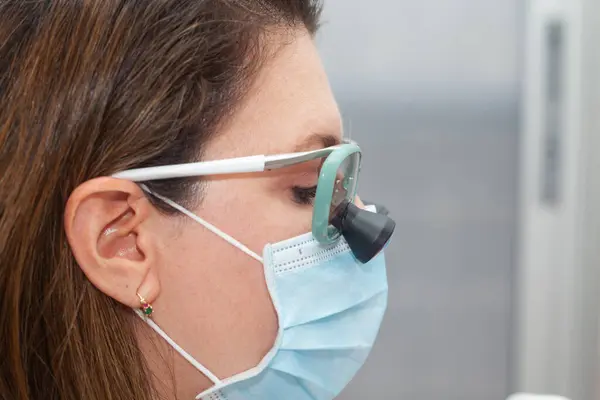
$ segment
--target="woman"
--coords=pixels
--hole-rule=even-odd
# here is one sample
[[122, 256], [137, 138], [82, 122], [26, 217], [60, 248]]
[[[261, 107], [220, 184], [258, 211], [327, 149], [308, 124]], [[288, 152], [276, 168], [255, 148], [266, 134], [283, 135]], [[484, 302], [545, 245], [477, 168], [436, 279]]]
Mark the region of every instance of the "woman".
[[375, 256], [389, 238], [394, 223], [380, 215], [360, 210], [353, 203], [361, 151], [352, 143], [342, 144], [340, 116], [312, 39], [318, 25], [319, 5], [311, 0], [172, 0], [40, 1], [0, 0], [0, 338], [0, 397], [4, 399], [331, 399], [338, 394], [362, 365], [379, 329], [387, 294], [383, 256]]

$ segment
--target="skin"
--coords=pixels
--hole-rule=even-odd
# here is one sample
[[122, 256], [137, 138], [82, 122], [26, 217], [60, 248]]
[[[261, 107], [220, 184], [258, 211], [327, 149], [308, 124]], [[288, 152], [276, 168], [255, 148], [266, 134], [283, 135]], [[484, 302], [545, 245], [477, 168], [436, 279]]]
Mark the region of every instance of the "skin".
[[[87, 181], [76, 189], [68, 201], [65, 217], [67, 235], [77, 261], [91, 282], [107, 295], [130, 307], [139, 308], [138, 292], [154, 306], [153, 320], [181, 346], [219, 378], [226, 378], [256, 366], [272, 347], [278, 330], [277, 317], [268, 293], [261, 264], [187, 217], [164, 216], [153, 207], [136, 184], [118, 179], [104, 177]], [[259, 154], [274, 154], [313, 149], [333, 144], [323, 141], [339, 141], [343, 135], [340, 114], [312, 38], [305, 30], [273, 34], [266, 39], [266, 48], [273, 54], [262, 68], [257, 79], [241, 107], [206, 148], [203, 159], [210, 160]], [[209, 178], [202, 202], [193, 212], [260, 254], [265, 245], [311, 231], [312, 206], [295, 203], [293, 186], [312, 187], [317, 183], [317, 165], [309, 164], [270, 173], [230, 175]], [[138, 326], [138, 339], [160, 391], [167, 398], [191, 398], [211, 386], [211, 382], [176, 353], [139, 320], [133, 319]]]

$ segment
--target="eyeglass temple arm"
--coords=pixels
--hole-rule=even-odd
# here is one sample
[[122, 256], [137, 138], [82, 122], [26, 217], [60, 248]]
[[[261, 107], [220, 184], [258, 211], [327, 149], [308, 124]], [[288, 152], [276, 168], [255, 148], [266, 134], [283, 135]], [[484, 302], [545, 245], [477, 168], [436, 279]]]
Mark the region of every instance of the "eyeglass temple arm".
[[226, 174], [254, 172], [260, 172], [265, 170], [266, 157], [263, 154], [258, 156], [240, 157], [240, 158], [192, 163], [181, 164], [133, 169], [120, 172], [113, 175], [112, 177], [130, 180], [135, 182], [176, 178], [182, 178], [200, 176]]
[[298, 153], [283, 154], [272, 156], [266, 156], [265, 161], [265, 170], [271, 170], [286, 167], [305, 162], [328, 156], [333, 150], [332, 146], [328, 148], [325, 148], [308, 152]]
[[144, 181], [212, 175], [243, 173], [259, 172], [281, 168], [293, 165], [326, 156], [331, 153], [332, 148], [328, 148], [308, 152], [284, 154], [269, 156], [262, 155], [212, 161], [205, 161], [194, 163], [190, 163], [134, 169], [119, 172], [113, 175], [113, 177], [138, 182]]

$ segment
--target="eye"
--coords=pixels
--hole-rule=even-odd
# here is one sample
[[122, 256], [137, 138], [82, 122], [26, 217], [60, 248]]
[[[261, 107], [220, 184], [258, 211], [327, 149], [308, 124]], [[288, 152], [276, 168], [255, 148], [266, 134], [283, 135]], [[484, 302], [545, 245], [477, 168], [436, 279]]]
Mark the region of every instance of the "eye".
[[304, 205], [312, 205], [316, 194], [317, 186], [307, 187], [302, 187], [296, 186], [292, 188], [293, 199], [297, 204]]

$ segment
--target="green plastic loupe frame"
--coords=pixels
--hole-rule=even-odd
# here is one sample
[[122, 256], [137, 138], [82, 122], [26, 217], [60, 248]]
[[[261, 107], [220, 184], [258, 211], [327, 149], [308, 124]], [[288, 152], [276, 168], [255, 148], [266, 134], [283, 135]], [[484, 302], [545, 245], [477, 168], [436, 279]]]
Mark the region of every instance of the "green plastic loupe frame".
[[361, 155], [360, 147], [354, 143], [338, 145], [323, 161], [318, 180], [313, 212], [312, 231], [313, 235], [317, 241], [323, 244], [331, 244], [340, 237], [341, 233], [334, 227], [330, 223], [335, 208], [345, 202], [353, 202], [358, 188], [358, 176], [360, 171]]

